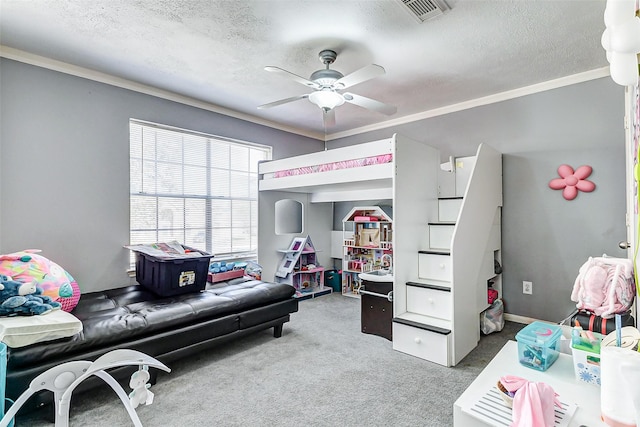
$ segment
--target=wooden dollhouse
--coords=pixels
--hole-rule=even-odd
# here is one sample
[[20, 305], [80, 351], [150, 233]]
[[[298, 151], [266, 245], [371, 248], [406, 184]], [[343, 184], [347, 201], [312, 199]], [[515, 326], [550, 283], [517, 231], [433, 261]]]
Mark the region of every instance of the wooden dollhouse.
[[359, 277], [359, 273], [391, 268], [393, 263], [392, 252], [392, 218], [378, 206], [367, 206], [363, 207], [354, 207], [343, 219], [342, 295], [358, 297], [358, 291], [361, 282]]
[[331, 292], [332, 289], [324, 286], [324, 267], [321, 266], [317, 257], [317, 253], [310, 236], [293, 238], [288, 248], [283, 250], [278, 251], [283, 254], [275, 275], [275, 280], [279, 283], [286, 283], [292, 285], [296, 290], [296, 297], [301, 298], [308, 298], [326, 294]]

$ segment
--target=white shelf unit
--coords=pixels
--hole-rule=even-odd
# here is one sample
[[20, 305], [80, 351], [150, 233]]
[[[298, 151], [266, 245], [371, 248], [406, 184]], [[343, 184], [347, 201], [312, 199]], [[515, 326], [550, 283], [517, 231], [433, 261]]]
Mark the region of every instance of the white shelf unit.
[[343, 296], [359, 297], [358, 291], [361, 285], [361, 281], [358, 276], [360, 273], [393, 267], [393, 246], [392, 241], [393, 235], [392, 218], [378, 206], [366, 206], [364, 207], [354, 207], [343, 219], [343, 238], [342, 277], [342, 292]]

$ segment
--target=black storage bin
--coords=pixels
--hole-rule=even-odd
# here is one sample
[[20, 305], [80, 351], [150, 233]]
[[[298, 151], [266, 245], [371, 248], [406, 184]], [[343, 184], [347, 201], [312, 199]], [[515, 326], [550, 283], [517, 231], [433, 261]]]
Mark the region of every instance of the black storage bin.
[[136, 252], [136, 279], [138, 283], [160, 296], [172, 296], [192, 292], [198, 292], [205, 289], [206, 286], [209, 264], [212, 255], [201, 251], [191, 249], [194, 253], [194, 257], [190, 258], [181, 258], [165, 260], [156, 258], [147, 254]]

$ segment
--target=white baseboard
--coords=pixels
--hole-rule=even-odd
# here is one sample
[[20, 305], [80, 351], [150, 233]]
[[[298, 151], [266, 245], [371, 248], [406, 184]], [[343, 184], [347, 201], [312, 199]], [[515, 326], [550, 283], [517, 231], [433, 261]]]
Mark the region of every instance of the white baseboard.
[[539, 320], [533, 318], [517, 315], [506, 313], [504, 313], [504, 320], [524, 324], [529, 324], [533, 322]]

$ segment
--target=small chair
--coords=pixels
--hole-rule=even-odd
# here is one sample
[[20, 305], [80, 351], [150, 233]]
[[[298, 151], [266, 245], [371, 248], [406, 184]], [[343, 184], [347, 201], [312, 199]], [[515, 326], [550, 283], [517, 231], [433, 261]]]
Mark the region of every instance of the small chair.
[[104, 380], [117, 394], [125, 406], [130, 417], [136, 427], [142, 427], [142, 423], [131, 403], [128, 395], [116, 380], [105, 371], [109, 369], [124, 366], [151, 366], [168, 372], [172, 371], [167, 366], [155, 359], [143, 353], [128, 349], [118, 349], [105, 354], [94, 361], [75, 361], [64, 363], [49, 369], [32, 380], [28, 388], [20, 396], [0, 421], [0, 427], [7, 427], [19, 409], [33, 394], [42, 390], [48, 390], [54, 393], [55, 421], [55, 427], [68, 427], [71, 396], [75, 388], [88, 377], [94, 375]]

